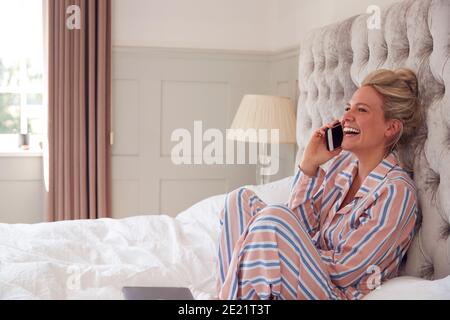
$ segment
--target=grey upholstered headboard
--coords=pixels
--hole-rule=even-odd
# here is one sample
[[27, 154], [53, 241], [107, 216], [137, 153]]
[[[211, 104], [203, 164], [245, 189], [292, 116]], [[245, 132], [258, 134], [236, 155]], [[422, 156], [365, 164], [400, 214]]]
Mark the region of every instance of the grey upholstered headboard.
[[367, 26], [368, 14], [353, 17], [345, 21], [312, 31], [301, 44], [299, 67], [299, 92], [297, 138], [299, 150], [297, 161], [301, 157], [312, 130], [331, 120], [342, 116], [344, 107], [365, 76], [370, 72], [379, 68], [388, 68], [409, 67], [418, 74], [422, 103], [426, 117], [423, 127], [411, 141], [407, 148], [400, 151], [400, 157], [406, 168], [410, 169], [418, 188], [422, 219], [421, 227], [408, 253], [406, 265], [403, 269], [403, 274], [433, 279], [440, 279], [450, 274], [450, 89], [450, 0], [411, 0], [397, 3], [381, 11], [381, 30], [370, 30]]

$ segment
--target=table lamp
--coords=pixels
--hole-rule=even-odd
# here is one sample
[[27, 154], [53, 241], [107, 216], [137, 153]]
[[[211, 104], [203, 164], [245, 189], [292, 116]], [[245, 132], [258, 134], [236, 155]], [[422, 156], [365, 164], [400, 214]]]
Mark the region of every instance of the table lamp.
[[[276, 174], [267, 170], [273, 160], [277, 160], [271, 156], [267, 156], [268, 144], [277, 144], [277, 149], [279, 144], [285, 144], [296, 143], [296, 118], [294, 106], [290, 98], [286, 97], [263, 95], [245, 95], [242, 100], [231, 126], [231, 131], [233, 133], [228, 135], [228, 139], [244, 142], [259, 143], [258, 153], [257, 170], [256, 178], [259, 184], [264, 184], [269, 181], [268, 176]], [[258, 132], [268, 132], [267, 136], [259, 134], [248, 134], [249, 129]], [[269, 134], [278, 128], [278, 134], [274, 140], [274, 135]], [[274, 156], [278, 157], [278, 153]]]

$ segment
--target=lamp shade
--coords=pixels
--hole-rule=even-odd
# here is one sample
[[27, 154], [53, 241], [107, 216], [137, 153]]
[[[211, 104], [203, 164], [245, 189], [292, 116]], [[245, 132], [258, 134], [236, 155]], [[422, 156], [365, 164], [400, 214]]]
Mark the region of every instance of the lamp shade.
[[279, 141], [271, 141], [269, 132], [268, 143], [296, 143], [296, 117], [294, 107], [290, 98], [285, 97], [262, 95], [245, 95], [242, 100], [238, 110], [233, 121], [231, 128], [232, 135], [228, 134], [228, 139], [246, 142], [251, 142], [258, 143], [258, 136], [245, 134], [241, 130], [253, 129], [258, 130], [263, 129], [268, 130], [279, 129]]

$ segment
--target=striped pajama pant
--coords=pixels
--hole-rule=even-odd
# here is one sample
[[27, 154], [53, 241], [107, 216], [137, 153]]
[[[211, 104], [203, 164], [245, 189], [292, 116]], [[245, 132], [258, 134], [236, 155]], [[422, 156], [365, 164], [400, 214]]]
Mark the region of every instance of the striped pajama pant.
[[241, 188], [228, 194], [224, 208], [221, 213], [220, 220], [222, 229], [219, 242], [217, 287], [220, 299], [240, 299], [249, 300], [261, 299], [265, 300], [274, 299], [340, 299], [344, 296], [331, 281], [317, 249], [309, 236], [304, 229], [298, 215], [286, 206], [276, 205], [267, 205], [249, 189]]

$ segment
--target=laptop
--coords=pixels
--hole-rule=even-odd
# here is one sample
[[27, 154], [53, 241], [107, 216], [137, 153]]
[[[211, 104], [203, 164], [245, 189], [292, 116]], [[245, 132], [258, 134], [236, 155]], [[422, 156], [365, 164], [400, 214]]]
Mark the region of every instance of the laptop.
[[188, 288], [178, 287], [124, 287], [122, 290], [125, 300], [195, 300], [191, 292]]

